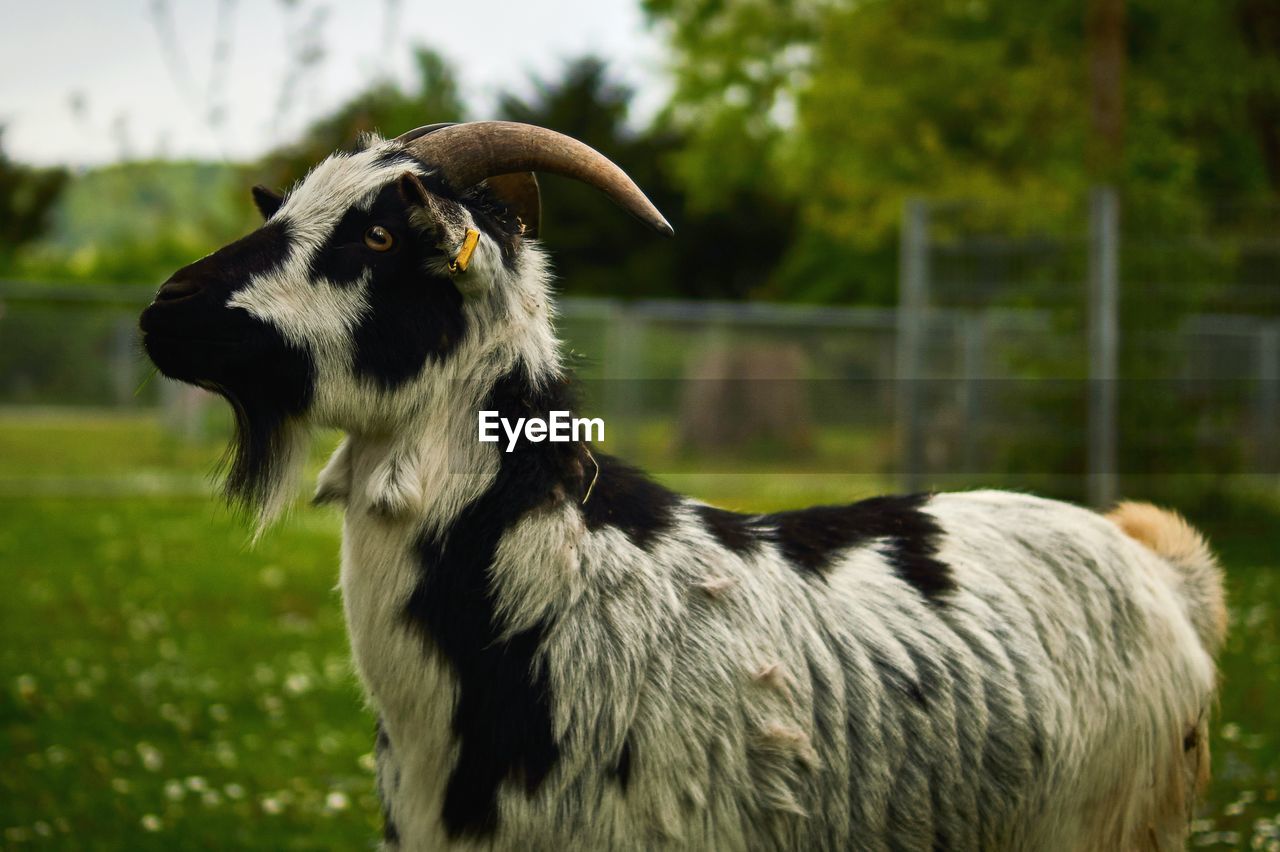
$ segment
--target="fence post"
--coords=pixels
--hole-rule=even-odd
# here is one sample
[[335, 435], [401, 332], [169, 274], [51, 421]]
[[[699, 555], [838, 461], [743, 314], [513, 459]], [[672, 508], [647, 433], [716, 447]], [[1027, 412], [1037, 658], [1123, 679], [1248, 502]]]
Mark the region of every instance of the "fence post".
[[921, 405], [921, 381], [924, 375], [924, 346], [929, 298], [928, 287], [929, 211], [927, 202], [922, 199], [908, 199], [904, 205], [900, 238], [899, 277], [899, 309], [897, 313], [896, 382], [898, 446], [903, 486], [907, 491], [916, 491], [922, 487], [924, 476], [924, 447]]
[[962, 393], [963, 433], [961, 437], [963, 449], [963, 473], [971, 475], [977, 472], [979, 461], [979, 430], [981, 423], [987, 333], [985, 312], [974, 311], [964, 316], [962, 328], [962, 350], [961, 355], [963, 380]]
[[609, 319], [610, 326], [607, 340], [605, 374], [608, 383], [606, 423], [612, 427], [606, 433], [606, 447], [610, 453], [624, 452], [628, 447], [622, 440], [623, 435], [635, 433], [637, 426], [635, 421], [640, 409], [638, 398], [641, 392], [642, 358], [644, 343], [645, 319], [635, 305], [617, 301], [614, 306]]
[[1119, 332], [1118, 315], [1119, 273], [1119, 202], [1114, 186], [1098, 186], [1091, 191], [1089, 222], [1089, 311], [1088, 438], [1087, 461], [1089, 502], [1098, 508], [1113, 503], [1117, 495], [1116, 451], [1117, 447], [1117, 393]]
[[1277, 431], [1280, 426], [1280, 323], [1271, 322], [1263, 326], [1258, 338], [1259, 421], [1256, 444], [1260, 452], [1259, 471], [1268, 474], [1277, 472], [1280, 455], [1277, 451]]

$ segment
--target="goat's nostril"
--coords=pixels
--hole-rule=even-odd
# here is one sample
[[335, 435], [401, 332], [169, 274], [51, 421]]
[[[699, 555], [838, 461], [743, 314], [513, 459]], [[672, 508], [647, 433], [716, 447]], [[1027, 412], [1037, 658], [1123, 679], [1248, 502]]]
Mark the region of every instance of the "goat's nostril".
[[184, 299], [196, 295], [203, 289], [201, 284], [191, 279], [178, 279], [169, 281], [162, 285], [155, 297], [155, 301], [174, 301]]

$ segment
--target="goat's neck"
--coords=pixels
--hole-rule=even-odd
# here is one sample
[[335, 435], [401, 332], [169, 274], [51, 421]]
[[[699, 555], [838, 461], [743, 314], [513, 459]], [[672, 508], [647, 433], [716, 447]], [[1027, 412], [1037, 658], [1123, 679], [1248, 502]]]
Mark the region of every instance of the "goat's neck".
[[390, 519], [404, 519], [433, 532], [443, 532], [466, 506], [525, 466], [556, 469], [556, 478], [576, 481], [581, 476], [580, 447], [550, 444], [530, 445], [513, 455], [505, 454], [505, 436], [497, 444], [478, 441], [478, 410], [496, 410], [509, 419], [547, 414], [547, 410], [571, 408], [563, 393], [563, 379], [557, 375], [532, 378], [522, 364], [484, 385], [470, 384], [471, 391], [456, 393], [419, 408], [421, 413], [395, 430], [351, 431], [321, 474], [317, 490], [317, 501], [346, 502], [349, 511], [364, 511]]

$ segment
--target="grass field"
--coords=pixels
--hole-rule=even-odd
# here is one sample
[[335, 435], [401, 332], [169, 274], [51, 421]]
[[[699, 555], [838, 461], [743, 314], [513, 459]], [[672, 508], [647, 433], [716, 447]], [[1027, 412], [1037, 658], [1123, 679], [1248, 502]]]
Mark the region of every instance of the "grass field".
[[[370, 847], [380, 822], [372, 785], [372, 724], [350, 671], [337, 592], [338, 516], [331, 510], [301, 509], [250, 550], [247, 526], [208, 497], [204, 478], [219, 454], [217, 445], [182, 445], [145, 418], [0, 418], [0, 843], [5, 848], [168, 849], [345, 849]], [[1223, 686], [1220, 712], [1213, 726], [1214, 781], [1194, 827], [1193, 845], [1280, 850], [1280, 537], [1280, 514], [1264, 500], [1195, 521], [1208, 528], [1228, 567], [1234, 631], [1222, 660]], [[710, 500], [759, 509], [856, 498], [884, 487], [872, 477], [688, 474], [668, 475], [669, 484]]]

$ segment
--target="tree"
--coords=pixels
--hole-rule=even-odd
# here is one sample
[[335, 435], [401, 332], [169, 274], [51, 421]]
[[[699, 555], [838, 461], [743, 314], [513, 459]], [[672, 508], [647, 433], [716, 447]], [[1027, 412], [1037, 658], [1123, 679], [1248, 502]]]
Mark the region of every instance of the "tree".
[[1250, 76], [1246, 84], [1245, 105], [1251, 127], [1262, 156], [1262, 160], [1272, 192], [1280, 198], [1280, 6], [1270, 0], [1240, 0], [1236, 16], [1236, 23], [1249, 58], [1259, 72]]
[[49, 228], [53, 210], [67, 183], [68, 175], [65, 169], [57, 168], [47, 169], [35, 168], [14, 162], [6, 155], [3, 145], [3, 127], [0, 125], [0, 264], [8, 266], [17, 250], [42, 236]]
[[[839, 0], [821, 4], [721, 3], [710, 0], [644, 0], [650, 17], [670, 25], [676, 88], [668, 114], [687, 135], [690, 150], [680, 155], [681, 174], [705, 204], [745, 184], [788, 196], [800, 207], [799, 237], [776, 272], [775, 289], [792, 296], [826, 299], [892, 299], [891, 254], [903, 202], [909, 196], [980, 199], [994, 228], [1025, 233], [1059, 234], [1079, 226], [1091, 177], [1090, 95], [1086, 21], [1115, 24], [1115, 0], [1090, 0], [1101, 13], [1088, 17], [1083, 0], [993, 3], [989, 0]], [[1128, 0], [1122, 52], [1113, 38], [1106, 56], [1113, 71], [1124, 65], [1123, 89], [1112, 92], [1107, 171], [1122, 189], [1130, 232], [1186, 231], [1215, 221], [1220, 212], [1277, 196], [1277, 114], [1280, 108], [1276, 45], [1280, 45], [1280, 18], [1267, 0], [1204, 3], [1197, 0]], [[878, 268], [879, 284], [847, 273], [847, 269]]]
[[596, 56], [569, 61], [560, 80], [535, 82], [533, 98], [503, 95], [499, 109], [502, 117], [548, 127], [585, 141], [621, 165], [672, 222], [677, 237], [669, 242], [654, 237], [613, 209], [611, 203], [591, 188], [552, 176], [541, 177], [546, 211], [542, 237], [555, 258], [563, 285], [573, 294], [633, 297], [739, 298], [760, 293], [790, 241], [793, 213], [786, 203], [750, 185], [734, 187], [717, 196], [714, 203], [699, 204], [679, 176], [678, 153], [690, 149], [686, 136], [660, 122], [642, 131], [631, 131], [626, 123], [633, 91], [610, 80], [606, 62]]
[[313, 123], [298, 141], [271, 153], [261, 163], [251, 167], [254, 182], [284, 189], [303, 177], [310, 168], [336, 150], [351, 148], [362, 134], [376, 132], [392, 136], [424, 124], [463, 120], [465, 115], [455, 72], [441, 54], [420, 45], [414, 52], [417, 79], [411, 88], [405, 89], [388, 79], [379, 80], [328, 115]]
[[793, 129], [795, 94], [803, 88], [815, 45], [826, 19], [822, 4], [777, 2], [724, 3], [719, 0], [642, 0], [642, 6], [651, 18], [668, 24], [671, 53], [669, 60], [675, 84], [670, 103], [659, 120], [680, 132], [687, 142], [672, 162], [681, 186], [686, 187], [694, 210], [732, 210], [731, 199], [767, 187], [777, 175], [776, 144]]
[[[671, 260], [669, 246], [662, 245], [591, 186], [544, 173], [539, 178], [543, 199], [544, 215], [540, 237], [554, 259], [561, 285], [576, 295], [633, 296], [667, 294]], [[498, 115], [502, 119], [544, 126], [582, 140], [622, 166], [668, 217], [673, 197], [658, 164], [664, 147], [660, 139], [631, 132], [625, 123], [633, 93], [627, 86], [609, 80], [606, 62], [596, 57], [583, 57], [565, 63], [563, 75], [555, 80], [534, 79], [532, 96], [525, 98], [509, 92], [499, 96]]]

